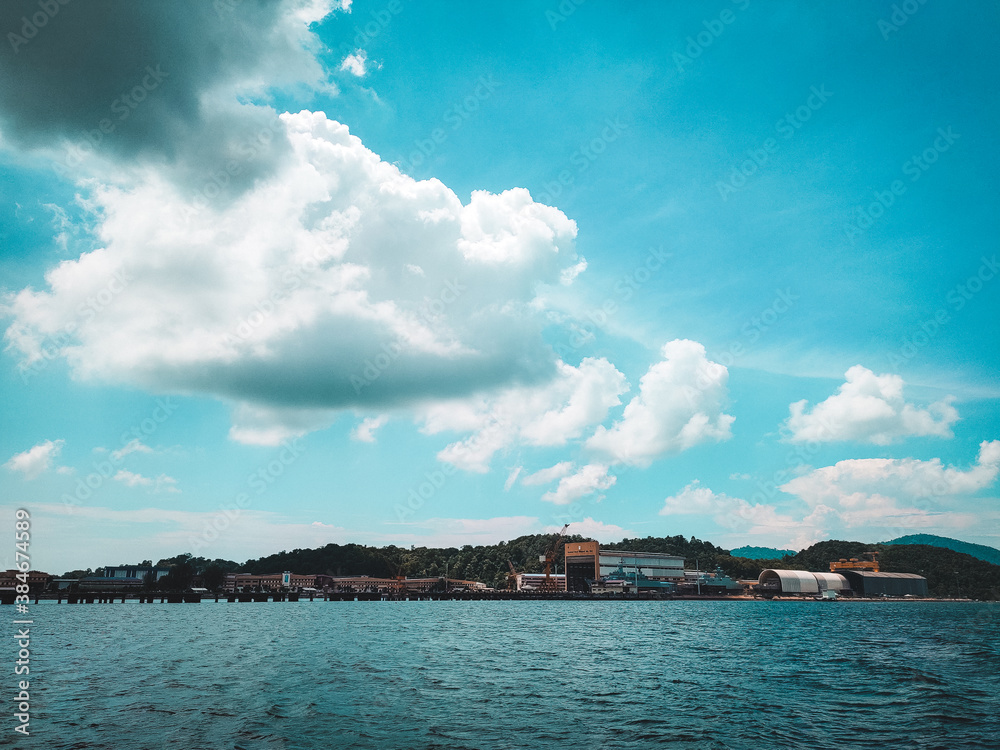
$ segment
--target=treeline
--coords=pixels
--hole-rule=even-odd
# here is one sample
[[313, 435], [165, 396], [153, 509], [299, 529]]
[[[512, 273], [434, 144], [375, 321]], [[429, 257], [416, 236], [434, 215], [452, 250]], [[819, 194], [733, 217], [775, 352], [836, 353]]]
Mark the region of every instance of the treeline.
[[828, 572], [830, 563], [841, 559], [862, 558], [865, 552], [879, 552], [880, 570], [886, 572], [913, 573], [927, 578], [929, 595], [936, 597], [964, 597], [983, 600], [1000, 600], [1000, 567], [967, 554], [942, 547], [920, 544], [868, 544], [850, 541], [832, 540], [818, 543], [794, 555], [777, 560], [746, 560], [739, 558], [731, 558], [735, 567], [750, 573], [745, 577], [756, 577], [765, 568], [778, 568]]
[[[403, 576], [412, 577], [444, 577], [480, 581], [492, 587], [505, 588], [511, 563], [518, 572], [542, 572], [543, 565], [539, 560], [557, 539], [556, 535], [526, 535], [497, 545], [478, 546], [466, 545], [459, 548], [397, 547], [370, 547], [354, 544], [341, 545], [331, 544], [315, 549], [298, 549], [247, 561], [242, 572], [265, 574], [285, 571], [319, 573], [335, 576], [367, 575], [381, 577]], [[575, 534], [566, 538], [570, 542], [588, 540]]]
[[[287, 551], [239, 563], [233, 561], [180, 555], [158, 561], [157, 567], [170, 567], [170, 574], [152, 586], [167, 589], [184, 589], [197, 574], [206, 588], [219, 588], [228, 573], [274, 574], [289, 571], [294, 573], [339, 576], [367, 575], [375, 577], [445, 577], [479, 581], [496, 588], [506, 587], [511, 564], [517, 572], [542, 572], [543, 564], [539, 560], [559, 538], [554, 534], [526, 535], [494, 545], [452, 547], [447, 548], [347, 545], [330, 544], [319, 548]], [[628, 539], [601, 546], [605, 548], [669, 554], [685, 557], [685, 568], [712, 571], [718, 568], [735, 579], [756, 579], [764, 568], [779, 568], [827, 572], [831, 561], [861, 557], [870, 550], [879, 552], [882, 571], [914, 573], [927, 577], [931, 596], [1000, 600], [1000, 567], [954, 550], [928, 545], [873, 544], [836, 540], [820, 542], [793, 555], [769, 561], [732, 556], [729, 551], [693, 537], [674, 536]], [[577, 535], [565, 537], [568, 543], [590, 540]], [[563, 571], [563, 556], [557, 556], [559, 573]]]

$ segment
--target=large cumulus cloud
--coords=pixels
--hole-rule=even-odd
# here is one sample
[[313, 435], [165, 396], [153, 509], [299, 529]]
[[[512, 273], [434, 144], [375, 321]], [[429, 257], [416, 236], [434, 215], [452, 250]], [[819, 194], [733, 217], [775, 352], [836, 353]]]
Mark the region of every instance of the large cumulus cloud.
[[615, 462], [644, 467], [663, 455], [680, 452], [706, 442], [727, 440], [732, 436], [731, 426], [735, 418], [724, 412], [728, 399], [728, 371], [725, 366], [708, 359], [703, 344], [688, 340], [674, 340], [664, 345], [661, 351], [663, 359], [650, 367], [640, 381], [639, 393], [626, 405], [622, 418], [610, 428], [599, 426], [587, 443], [587, 447]]
[[889, 374], [878, 375], [861, 365], [854, 365], [845, 374], [845, 380], [836, 393], [807, 411], [808, 401], [802, 400], [791, 404], [789, 417], [785, 424], [792, 442], [853, 440], [881, 445], [887, 445], [907, 437], [920, 436], [953, 437], [951, 427], [959, 417], [950, 397], [921, 408], [904, 400], [904, 381], [900, 376]]
[[184, 0], [53, 2], [46, 13], [36, 0], [13, 0], [0, 4], [0, 26], [8, 38], [0, 47], [0, 132], [7, 145], [50, 152], [58, 170], [73, 177], [82, 172], [115, 177], [141, 163], [155, 165], [179, 184], [196, 189], [206, 182], [206, 173], [240, 155], [262, 130], [272, 130], [277, 136], [226, 183], [226, 190], [237, 193], [271, 171], [288, 151], [274, 113], [270, 107], [248, 103], [247, 96], [266, 96], [272, 88], [295, 85], [330, 88], [315, 54], [320, 44], [309, 28], [339, 5], [328, 0], [236, 0], [218, 3]]
[[539, 284], [558, 284], [563, 271], [579, 261], [572, 248], [577, 226], [559, 210], [534, 202], [526, 190], [513, 189], [498, 195], [476, 191], [466, 205], [438, 180], [415, 181], [371, 152], [344, 126], [319, 113], [282, 114], [281, 127], [291, 152], [272, 175], [230, 203], [205, 205], [187, 198], [176, 185], [152, 172], [130, 186], [100, 186], [93, 193], [101, 247], [49, 270], [46, 289], [23, 289], [7, 301], [14, 319], [6, 333], [7, 342], [29, 362], [54, 340], [78, 377], [130, 384], [158, 392], [207, 393], [246, 405], [254, 418], [280, 422], [283, 413], [300, 426], [316, 411], [408, 404], [502, 385], [535, 383], [555, 375], [556, 360], [541, 338], [542, 315], [534, 296]]

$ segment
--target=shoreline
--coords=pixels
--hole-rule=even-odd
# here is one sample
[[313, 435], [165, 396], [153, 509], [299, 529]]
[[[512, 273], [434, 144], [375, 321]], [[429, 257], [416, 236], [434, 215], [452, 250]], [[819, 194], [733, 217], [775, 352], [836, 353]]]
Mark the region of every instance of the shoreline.
[[343, 602], [397, 602], [440, 601], [480, 602], [495, 601], [521, 602], [544, 601], [573, 602], [649, 602], [738, 601], [820, 603], [897, 603], [901, 602], [946, 603], [997, 603], [990, 600], [977, 600], [966, 598], [905, 597], [840, 597], [836, 599], [822, 599], [812, 596], [780, 596], [768, 597], [741, 595], [721, 596], [684, 595], [667, 597], [641, 596], [614, 597], [604, 596], [551, 594], [520, 594], [505, 592], [478, 595], [460, 594], [416, 594], [405, 596], [396, 596], [367, 593], [315, 595], [311, 597], [290, 595], [274, 592], [252, 594], [188, 595], [175, 593], [139, 594], [87, 594], [71, 596], [40, 596], [33, 599], [34, 604], [108, 604], [112, 603], [161, 604], [223, 603], [242, 604], [250, 603]]

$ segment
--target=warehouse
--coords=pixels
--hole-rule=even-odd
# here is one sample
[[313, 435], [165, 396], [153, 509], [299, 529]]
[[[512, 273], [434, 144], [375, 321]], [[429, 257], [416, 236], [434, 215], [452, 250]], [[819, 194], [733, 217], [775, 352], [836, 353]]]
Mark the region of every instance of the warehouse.
[[850, 592], [852, 588], [848, 580], [842, 575], [838, 573], [816, 573], [805, 571], [791, 570], [766, 569], [761, 572], [758, 582], [759, 590], [766, 595], [806, 595], [817, 596], [826, 591], [832, 591], [840, 594]]
[[657, 553], [601, 549], [598, 542], [570, 542], [565, 545], [566, 580], [565, 591], [588, 592], [593, 582], [609, 578], [640, 582], [640, 588], [673, 588], [668, 585], [685, 581], [684, 558], [680, 556]]
[[[537, 591], [544, 588], [546, 584], [546, 575], [543, 573], [522, 573], [516, 574], [516, 591]], [[565, 574], [550, 574], [549, 580], [554, 583], [556, 590], [565, 590]]]
[[925, 597], [928, 595], [927, 579], [915, 574], [879, 572], [864, 570], [843, 570], [842, 575], [847, 577], [856, 596], [863, 597], [900, 597], [904, 596]]

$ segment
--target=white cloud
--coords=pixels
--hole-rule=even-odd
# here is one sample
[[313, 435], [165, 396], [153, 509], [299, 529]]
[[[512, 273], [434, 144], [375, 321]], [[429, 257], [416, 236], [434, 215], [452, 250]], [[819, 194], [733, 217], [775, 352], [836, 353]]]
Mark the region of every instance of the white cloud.
[[578, 263], [573, 266], [567, 268], [562, 271], [559, 278], [560, 284], [566, 286], [571, 285], [576, 278], [587, 269], [588, 265], [586, 259], [581, 259]]
[[712, 520], [724, 533], [714, 539], [719, 542], [737, 546], [750, 543], [781, 547], [802, 548], [824, 539], [837, 538], [873, 542], [883, 541], [917, 531], [948, 534], [986, 524], [1000, 523], [1000, 508], [993, 499], [981, 500], [972, 495], [992, 485], [1000, 474], [1000, 441], [982, 442], [977, 462], [966, 470], [943, 465], [940, 459], [854, 459], [812, 470], [781, 485], [772, 502], [753, 503], [713, 491], [695, 481], [664, 501], [660, 514], [669, 517], [694, 516]]
[[148, 488], [155, 493], [177, 493], [181, 491], [176, 486], [177, 480], [166, 475], [162, 474], [155, 478], [150, 478], [121, 468], [113, 477], [114, 480], [122, 483], [129, 487], [144, 487]]
[[26, 479], [31, 480], [36, 478], [51, 467], [54, 459], [58, 457], [65, 442], [63, 439], [54, 440], [46, 440], [23, 452], [15, 455], [3, 465], [9, 470], [22, 473]]
[[608, 489], [616, 483], [617, 479], [614, 475], [609, 475], [607, 465], [589, 464], [580, 468], [576, 473], [562, 478], [555, 490], [547, 492], [540, 499], [559, 505], [567, 505], [578, 499], [602, 490]]
[[229, 431], [229, 436], [232, 440], [249, 445], [276, 446], [312, 431], [328, 427], [335, 419], [334, 413], [330, 410], [260, 406], [242, 403], [234, 408], [232, 414], [232, 425]]
[[583, 435], [585, 430], [605, 419], [610, 408], [620, 403], [619, 396], [628, 389], [623, 375], [605, 359], [586, 358], [576, 367], [558, 361], [555, 377], [544, 384], [533, 386], [518, 386], [487, 395], [456, 401], [436, 403], [426, 409], [423, 416], [425, 433], [435, 434], [445, 430], [472, 433], [468, 438], [447, 445], [438, 455], [438, 459], [468, 471], [486, 472], [495, 453], [518, 442], [533, 446], [560, 446]]
[[340, 71], [349, 71], [353, 76], [362, 77], [367, 73], [366, 65], [367, 61], [367, 55], [366, 50], [358, 50], [354, 53], [346, 56], [340, 67]]
[[151, 448], [143, 443], [138, 439], [133, 439], [127, 443], [121, 448], [111, 452], [111, 457], [115, 462], [119, 461], [127, 455], [134, 453], [143, 453], [150, 454], [154, 452]]
[[[475, 190], [467, 206], [439, 180], [414, 181], [367, 149], [346, 127], [317, 113], [282, 114], [278, 127], [289, 143], [287, 156], [243, 194], [213, 201], [180, 189], [152, 171], [139, 171], [117, 186], [95, 183], [90, 197], [102, 246], [48, 270], [45, 289], [26, 288], [8, 298], [5, 309], [14, 319], [4, 334], [8, 345], [28, 362], [40, 357], [43, 344], [62, 340], [69, 325], [74, 333], [57, 349], [80, 379], [122, 384], [160, 393], [208, 394], [237, 404], [232, 438], [266, 444], [328, 424], [339, 410], [460, 398], [479, 392], [565, 379], [542, 335], [546, 310], [535, 301], [536, 289], [558, 283], [564, 269], [580, 262], [572, 248], [577, 226], [558, 209], [535, 203], [525, 189], [516, 188], [497, 195]], [[534, 423], [534, 442], [544, 442], [544, 430], [571, 432], [569, 422], [580, 417], [575, 403]], [[81, 318], [77, 313], [90, 297], [105, 296], [112, 285], [115, 292], [97, 314]]]
[[[84, 179], [100, 175], [115, 182], [152, 167], [184, 186], [185, 194], [201, 190], [215, 172], [225, 175], [225, 191], [237, 194], [281, 164], [289, 145], [276, 127], [276, 114], [271, 108], [246, 102], [276, 90], [305, 86], [325, 93], [335, 91], [317, 54], [323, 47], [315, 26], [344, 0], [281, 0], [224, 8], [228, 3], [138, 3], [117, 9], [114, 22], [82, 5], [60, 4], [60, 22], [47, 25], [43, 51], [4, 57], [4, 76], [23, 85], [0, 96], [0, 120], [4, 121], [3, 143], [19, 151], [32, 150], [51, 156], [58, 173]], [[246, 158], [248, 144], [266, 127], [274, 137], [250, 159]], [[75, 50], [81, 38], [101, 54], [80, 55]], [[122, 127], [116, 109], [124, 102], [131, 104]], [[144, 89], [142, 96], [128, 99], [121, 93]], [[104, 133], [91, 130], [104, 121], [112, 124]], [[241, 169], [226, 170], [237, 159]]]
[[664, 516], [691, 515], [707, 516], [724, 529], [744, 532], [748, 535], [772, 535], [776, 533], [787, 534], [800, 527], [810, 525], [793, 519], [790, 515], [779, 514], [775, 506], [768, 504], [752, 504], [743, 499], [729, 496], [724, 493], [716, 493], [696, 480], [688, 484], [679, 493], [666, 498], [659, 514]]
[[516, 482], [524, 467], [518, 466], [509, 472], [504, 484], [504, 492], [509, 491]]
[[[586, 516], [583, 520], [570, 523], [566, 533], [570, 535], [578, 535], [594, 539], [601, 542], [616, 542], [633, 535], [632, 531], [613, 524], [606, 524]], [[544, 533], [557, 533], [561, 530], [562, 526], [548, 526], [544, 529]]]
[[707, 360], [704, 347], [700, 343], [688, 340], [676, 340], [668, 343], [662, 349], [663, 361], [653, 365], [641, 379], [639, 392], [625, 408], [623, 418], [610, 428], [599, 427], [587, 443], [587, 447], [618, 462], [645, 467], [662, 455], [679, 452], [704, 442], [725, 440], [731, 437], [730, 427], [735, 418], [723, 412], [728, 398], [726, 366]]
[[880, 445], [886, 445], [906, 437], [921, 436], [954, 437], [950, 426], [960, 418], [950, 397], [932, 404], [923, 409], [905, 401], [903, 395], [904, 381], [899, 375], [877, 375], [861, 365], [855, 365], [846, 372], [845, 380], [836, 393], [807, 411], [807, 401], [803, 400], [790, 405], [790, 416], [785, 425], [793, 442], [815, 441], [820, 442], [852, 440]]
[[320, 547], [332, 542], [341, 544], [359, 541], [385, 543], [364, 531], [350, 531], [322, 522], [291, 519], [277, 513], [253, 509], [186, 511], [163, 507], [120, 510], [95, 505], [33, 504], [33, 523], [46, 534], [32, 544], [40, 569], [55, 571], [108, 564], [107, 552], [112, 549], [120, 559], [156, 559], [173, 555], [182, 550], [209, 557], [240, 560], [272, 554], [285, 549]]
[[527, 486], [547, 484], [555, 480], [567, 476], [573, 469], [573, 462], [569, 461], [563, 461], [545, 469], [540, 470], [522, 478], [522, 484]]
[[[543, 525], [536, 516], [516, 516], [479, 519], [435, 518], [404, 524], [388, 524], [392, 531], [350, 530], [313, 517], [301, 519], [256, 509], [188, 511], [167, 507], [121, 510], [89, 505], [68, 506], [61, 503], [33, 504], [33, 521], [39, 533], [33, 547], [39, 568], [55, 571], [108, 564], [107, 549], [114, 549], [123, 560], [167, 557], [182, 549], [204, 557], [242, 560], [268, 555], [285, 549], [321, 547], [330, 543], [396, 544], [401, 546], [460, 547], [466, 544], [493, 544], [529, 534], [559, 531]], [[613, 542], [632, 532], [588, 518], [570, 525], [569, 533], [577, 533]]]
[[130, 487], [143, 486], [152, 486], [153, 480], [136, 473], [131, 472], [127, 470], [120, 470], [113, 476], [113, 480], [121, 482]]
[[375, 432], [385, 424], [388, 420], [388, 415], [379, 415], [375, 417], [367, 417], [352, 431], [351, 436], [353, 440], [370, 443], [376, 442]]
[[482, 519], [432, 518], [420, 521], [407, 522], [400, 525], [422, 530], [425, 534], [393, 537], [404, 543], [409, 542], [422, 546], [461, 547], [468, 544], [475, 545], [489, 545], [515, 538], [519, 536], [541, 532], [538, 518], [529, 516], [513, 516]]
[[875, 541], [888, 539], [918, 530], [945, 532], [970, 528], [983, 523], [993, 523], [1000, 518], [1000, 509], [984, 505], [972, 495], [993, 484], [1000, 473], [1000, 441], [981, 442], [977, 462], [966, 470], [944, 465], [940, 459], [853, 459], [813, 470], [782, 485], [779, 489], [801, 499], [813, 513], [824, 513], [824, 524], [819, 527], [823, 538], [836, 534], [848, 536], [861, 534]]
[[898, 459], [855, 459], [840, 461], [834, 465], [816, 469], [783, 485], [781, 490], [797, 495], [811, 504], [836, 503], [844, 507], [851, 507], [863, 498], [891, 496], [912, 499], [943, 498], [974, 493], [993, 484], [1000, 472], [1000, 440], [981, 442], [977, 462], [967, 470], [944, 466], [939, 458], [924, 461], [910, 458]]

